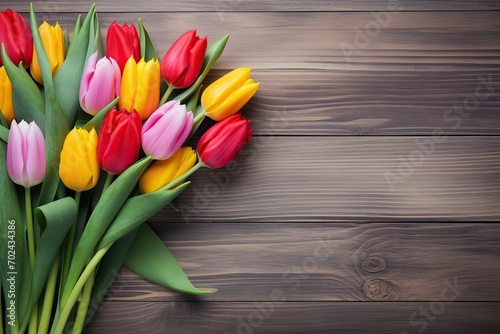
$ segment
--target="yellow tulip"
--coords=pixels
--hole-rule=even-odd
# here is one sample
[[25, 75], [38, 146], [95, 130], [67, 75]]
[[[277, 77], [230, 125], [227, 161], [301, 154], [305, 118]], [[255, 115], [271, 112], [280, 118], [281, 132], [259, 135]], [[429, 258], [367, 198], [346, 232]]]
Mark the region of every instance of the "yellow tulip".
[[240, 110], [256, 92], [260, 84], [255, 82], [250, 76], [251, 68], [238, 68], [221, 77], [206, 88], [202, 95], [201, 103], [207, 116], [216, 121], [222, 120], [234, 114]]
[[10, 124], [15, 116], [15, 114], [12, 99], [12, 84], [10, 80], [7, 75], [7, 74], [5, 69], [3, 65], [0, 69], [0, 111], [10, 126]]
[[161, 77], [160, 74], [160, 64], [158, 60], [151, 60], [146, 62], [142, 59], [137, 63], [132, 55], [125, 65], [122, 76], [119, 104], [119, 109], [125, 109], [130, 112], [134, 109], [138, 112], [142, 120], [147, 119], [159, 106]]
[[68, 133], [61, 150], [60, 159], [59, 175], [65, 186], [76, 191], [84, 191], [93, 188], [96, 184], [99, 178], [100, 169], [97, 158], [97, 149], [98, 137], [94, 128], [90, 132], [81, 128], [75, 128]]
[[[172, 156], [165, 160], [156, 160], [146, 171], [139, 180], [139, 188], [143, 194], [153, 192], [161, 188], [177, 178], [193, 167], [196, 161], [196, 152], [190, 147], [182, 147]], [[179, 183], [183, 181], [182, 179]]]
[[[39, 30], [43, 45], [49, 61], [52, 72], [52, 76], [56, 76], [55, 75], [64, 61], [65, 57], [65, 45], [63, 31], [57, 22], [55, 26], [51, 26], [49, 23], [45, 22], [39, 27]], [[40, 83], [43, 83], [42, 75], [35, 47], [33, 47], [33, 60], [30, 68], [31, 74], [36, 81]]]

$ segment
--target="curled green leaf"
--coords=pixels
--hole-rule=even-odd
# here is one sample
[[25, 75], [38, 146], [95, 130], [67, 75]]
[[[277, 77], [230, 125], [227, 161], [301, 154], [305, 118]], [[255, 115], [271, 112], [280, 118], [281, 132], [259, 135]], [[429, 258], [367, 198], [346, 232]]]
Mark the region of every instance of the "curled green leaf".
[[44, 205], [35, 209], [35, 216], [38, 223], [42, 225], [43, 231], [36, 247], [37, 251], [35, 261], [35, 267], [33, 275], [33, 288], [30, 309], [33, 307], [43, 291], [52, 263], [57, 255], [69, 229], [76, 220], [78, 208], [73, 198], [67, 197]]

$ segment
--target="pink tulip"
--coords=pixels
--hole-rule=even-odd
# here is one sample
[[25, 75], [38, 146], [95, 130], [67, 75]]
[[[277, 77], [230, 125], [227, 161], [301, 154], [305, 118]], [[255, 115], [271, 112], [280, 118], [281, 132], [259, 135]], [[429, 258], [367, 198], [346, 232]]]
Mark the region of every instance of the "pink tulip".
[[120, 69], [116, 61], [112, 58], [103, 57], [97, 61], [97, 52], [95, 52], [88, 60], [83, 71], [79, 94], [80, 104], [83, 110], [92, 115], [95, 115], [107, 105], [116, 98], [117, 94], [120, 92], [121, 78], [121, 74]]
[[180, 148], [191, 132], [193, 125], [193, 114], [187, 111], [185, 105], [181, 105], [179, 101], [174, 100], [166, 103], [159, 107], [149, 118], [144, 124], [142, 130], [142, 146], [145, 153], [154, 159], [159, 160], [163, 160], [167, 159], [175, 153]]
[[18, 124], [14, 119], [11, 124], [8, 140], [7, 151], [7, 171], [9, 176], [14, 183], [29, 188], [42, 182], [45, 174], [46, 163], [45, 150], [45, 141], [42, 132], [35, 122], [28, 123], [23, 120]]

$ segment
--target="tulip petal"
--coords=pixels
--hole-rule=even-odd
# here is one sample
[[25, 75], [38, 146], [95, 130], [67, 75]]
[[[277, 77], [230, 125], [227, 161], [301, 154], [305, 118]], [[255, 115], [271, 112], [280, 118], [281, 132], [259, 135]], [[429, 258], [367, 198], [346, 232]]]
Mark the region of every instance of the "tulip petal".
[[256, 83], [250, 79], [251, 82], [243, 85], [239, 87], [229, 95], [219, 105], [214, 105], [214, 108], [209, 108], [206, 110], [207, 116], [217, 121], [226, 118], [231, 115], [240, 111], [243, 106], [251, 99], [259, 87], [260, 83]]
[[97, 63], [98, 51], [91, 55], [85, 65], [83, 70], [82, 77], [79, 90], [79, 98], [82, 109], [86, 110], [87, 108], [85, 102], [85, 98], [95, 71]]
[[218, 102], [218, 101], [226, 99], [230, 94], [243, 84], [250, 75], [251, 68], [237, 68], [218, 79], [209, 86], [204, 92], [202, 96], [202, 103], [205, 110], [209, 110], [212, 106]]
[[42, 132], [34, 122], [31, 122], [27, 130], [25, 147], [26, 151], [25, 161], [26, 179], [29, 185], [33, 186], [42, 182], [45, 175], [46, 162], [45, 149], [45, 143]]
[[[23, 170], [24, 170], [23, 147], [23, 142], [22, 138], [23, 134], [19, 124], [14, 120], [11, 124], [8, 140], [7, 151], [7, 169], [9, 177], [11, 178], [13, 182], [19, 185], [24, 185]], [[21, 121], [20, 123], [25, 122]]]
[[253, 133], [253, 129], [249, 129], [249, 122], [239, 114], [235, 114], [217, 123], [204, 134], [200, 139], [197, 148], [198, 153], [202, 162], [207, 166], [211, 168], [219, 168], [225, 165], [234, 159], [248, 143]]
[[89, 86], [85, 95], [85, 105], [88, 113], [95, 115], [109, 103], [114, 99], [116, 95], [115, 90], [117, 78], [116, 76], [116, 69], [110, 61], [106, 58], [102, 58], [97, 62], [95, 71], [91, 79], [91, 83]]
[[181, 105], [179, 101], [172, 100], [166, 103], [156, 110], [146, 122], [143, 127], [142, 133], [143, 149], [146, 154], [158, 160], [163, 160], [168, 158], [175, 153], [187, 138], [193, 126], [193, 116], [191, 112], [187, 113], [185, 105]]

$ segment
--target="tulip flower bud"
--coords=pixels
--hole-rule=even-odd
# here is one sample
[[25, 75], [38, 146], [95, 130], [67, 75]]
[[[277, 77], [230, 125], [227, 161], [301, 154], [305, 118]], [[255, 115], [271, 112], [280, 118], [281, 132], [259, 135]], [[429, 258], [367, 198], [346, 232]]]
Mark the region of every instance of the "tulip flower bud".
[[[0, 45], [4, 44], [7, 54], [13, 63], [17, 65], [21, 62], [26, 69], [31, 64], [33, 53], [33, 42], [31, 32], [26, 21], [20, 14], [9, 9], [4, 12], [0, 12]], [[2, 59], [0, 57], [0, 65], [3, 65]]]
[[196, 30], [192, 30], [185, 33], [176, 40], [166, 53], [161, 63], [161, 75], [170, 86], [181, 89], [186, 88], [189, 86], [195, 81], [199, 74], [202, 66], [207, 46], [207, 37], [199, 38], [196, 34]]
[[45, 141], [42, 132], [35, 122], [28, 123], [23, 120], [18, 124], [14, 119], [11, 125], [8, 138], [7, 153], [7, 173], [14, 183], [29, 188], [42, 182], [45, 175], [46, 164], [45, 149]]
[[12, 97], [12, 90], [13, 92], [12, 84], [3, 65], [0, 68], [0, 111], [8, 123], [9, 124], [11, 123], [15, 116]]
[[229, 116], [238, 112], [256, 92], [260, 84], [255, 82], [250, 76], [251, 68], [238, 68], [226, 74], [208, 86], [204, 91], [201, 98], [201, 103], [207, 116], [216, 121], [222, 120]]
[[99, 176], [100, 170], [97, 158], [97, 147], [98, 137], [94, 128], [90, 132], [82, 128], [75, 128], [70, 131], [65, 139], [60, 156], [60, 161], [59, 174], [66, 187], [76, 191], [84, 191], [93, 188], [97, 183]]
[[100, 166], [109, 173], [116, 174], [120, 174], [137, 160], [141, 145], [141, 133], [142, 123], [139, 114], [134, 110], [130, 113], [125, 110], [118, 111], [113, 107], [106, 115], [102, 123], [99, 134], [97, 150], [98, 161]]
[[154, 159], [159, 160], [165, 160], [174, 154], [182, 145], [189, 135], [193, 126], [193, 116], [192, 112], [186, 112], [186, 105], [181, 105], [179, 101], [174, 100], [166, 103], [159, 107], [144, 124], [142, 130], [142, 146], [145, 153]]
[[91, 115], [95, 115], [107, 105], [115, 99], [120, 90], [121, 82], [121, 73], [118, 65], [114, 59], [105, 57], [102, 58], [97, 61], [98, 52], [96, 52], [90, 56], [84, 68], [81, 81], [79, 93], [80, 104], [83, 110]]
[[253, 133], [253, 129], [249, 129], [249, 121], [239, 114], [235, 114], [217, 123], [204, 133], [198, 142], [197, 149], [198, 154], [203, 164], [210, 168], [220, 168], [232, 161], [245, 147], [248, 143]]
[[133, 57], [130, 57], [124, 68], [121, 82], [120, 97], [118, 104], [119, 108], [130, 111], [135, 109], [140, 115], [142, 120], [146, 119], [157, 109], [159, 105], [161, 77], [160, 74], [160, 65], [157, 59], [146, 62], [142, 58], [137, 64]]
[[[174, 155], [165, 160], [158, 160], [154, 161], [142, 176], [139, 181], [139, 189], [144, 194], [153, 192], [163, 187], [183, 174], [193, 167], [196, 161], [196, 152], [190, 147], [182, 147], [176, 151]], [[180, 183], [184, 181], [180, 179]]]
[[[49, 23], [45, 22], [39, 27], [39, 31], [45, 51], [47, 55], [53, 76], [55, 75], [64, 61], [65, 57], [65, 45], [63, 31], [57, 22], [55, 26], [51, 26]], [[30, 68], [31, 74], [36, 81], [43, 84], [43, 79], [35, 47], [33, 47], [33, 59]]]
[[133, 23], [129, 27], [126, 23], [120, 26], [114, 21], [109, 27], [106, 40], [107, 48], [106, 56], [109, 58], [113, 58], [118, 64], [121, 72], [123, 72], [126, 63], [132, 55], [137, 63], [140, 59], [140, 43], [138, 33]]

